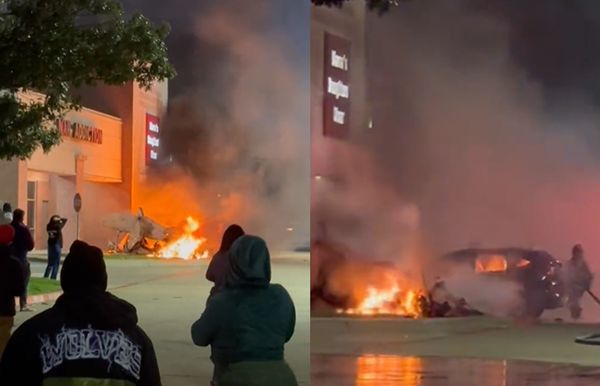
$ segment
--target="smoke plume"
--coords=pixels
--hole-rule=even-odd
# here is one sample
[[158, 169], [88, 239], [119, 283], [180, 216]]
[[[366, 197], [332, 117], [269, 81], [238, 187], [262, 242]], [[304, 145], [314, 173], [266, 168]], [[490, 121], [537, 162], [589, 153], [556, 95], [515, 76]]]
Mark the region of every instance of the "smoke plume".
[[[309, 193], [308, 100], [308, 57], [299, 54], [290, 33], [277, 24], [289, 13], [303, 7], [272, 1], [265, 1], [251, 6], [240, 0], [203, 2], [188, 33], [179, 33], [179, 39], [171, 44], [178, 50], [185, 49], [191, 57], [182, 61], [186, 84], [176, 83], [177, 93], [171, 96], [169, 111], [164, 124], [163, 137], [166, 154], [172, 155], [173, 167], [156, 175], [147, 186], [147, 206], [161, 217], [185, 216], [190, 212], [218, 225], [210, 229], [221, 229], [229, 223], [238, 223], [251, 233], [262, 235], [276, 247], [295, 247], [308, 240]], [[308, 18], [308, 5], [303, 8]], [[212, 239], [221, 237], [213, 234]]]
[[[354, 138], [379, 176], [369, 191], [363, 187], [371, 184], [364, 173], [357, 175], [347, 169], [347, 179], [356, 183], [347, 187], [346, 210], [351, 213], [375, 203], [389, 207], [390, 212], [366, 210], [357, 216], [362, 224], [390, 223], [392, 213], [403, 207], [418, 207], [419, 232], [434, 257], [453, 249], [475, 245], [490, 247], [515, 246], [542, 248], [563, 260], [568, 258], [572, 244], [582, 243], [593, 271], [600, 269], [600, 239], [597, 235], [600, 224], [600, 161], [596, 150], [599, 144], [599, 111], [591, 97], [594, 93], [581, 87], [584, 76], [590, 80], [586, 86], [597, 84], [597, 76], [589, 72], [576, 78], [571, 68], [563, 69], [552, 55], [525, 62], [532, 55], [524, 55], [524, 45], [530, 44], [532, 50], [543, 51], [539, 46], [565, 45], [565, 36], [582, 50], [581, 39], [592, 39], [594, 47], [600, 42], [596, 36], [576, 34], [565, 22], [548, 23], [548, 14], [535, 7], [513, 5], [510, 14], [485, 3], [502, 2], [462, 1], [440, 2], [426, 0], [404, 3], [384, 17], [369, 16], [368, 29], [370, 100], [372, 104], [374, 128]], [[396, 236], [392, 230], [375, 235], [366, 230], [348, 240], [354, 244], [397, 246], [404, 232], [397, 228]], [[549, 37], [517, 41], [514, 37], [528, 38], [524, 31], [536, 30], [542, 21], [565, 30], [552, 32], [561, 39]], [[580, 16], [580, 23], [600, 28], [597, 12], [593, 18]], [[320, 199], [326, 211], [339, 212], [337, 208]], [[521, 10], [530, 17], [516, 17]], [[553, 18], [564, 14], [555, 10]], [[388, 258], [398, 261], [398, 253]], [[573, 22], [574, 13], [567, 13]]]

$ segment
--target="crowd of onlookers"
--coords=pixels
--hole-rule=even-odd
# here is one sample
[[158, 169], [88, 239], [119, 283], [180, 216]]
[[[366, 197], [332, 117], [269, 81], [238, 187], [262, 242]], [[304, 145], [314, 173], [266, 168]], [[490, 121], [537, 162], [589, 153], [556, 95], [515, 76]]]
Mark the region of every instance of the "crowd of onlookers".
[[[31, 274], [27, 254], [34, 246], [30, 231], [24, 223], [24, 211], [5, 208], [0, 233], [0, 385], [88, 384], [123, 385], [162, 385], [159, 368], [152, 341], [138, 325], [136, 307], [107, 291], [108, 276], [102, 250], [79, 240], [72, 244], [60, 270], [60, 282], [63, 292], [52, 307], [26, 320], [11, 334], [16, 312], [15, 297], [20, 297], [20, 311], [30, 310], [27, 304], [27, 283]], [[284, 359], [284, 345], [293, 335], [296, 321], [294, 304], [287, 291], [280, 284], [271, 284], [270, 254], [265, 241], [259, 237], [245, 234], [241, 227], [232, 224], [224, 233], [219, 251], [212, 257], [205, 277], [214, 283], [201, 316], [191, 327], [191, 340], [198, 346], [211, 346], [211, 359], [215, 367], [210, 384], [219, 386], [236, 385], [297, 385], [295, 375]], [[54, 278], [58, 275], [62, 243], [61, 230], [67, 220], [54, 215], [47, 227], [49, 234], [48, 266], [44, 276]]]

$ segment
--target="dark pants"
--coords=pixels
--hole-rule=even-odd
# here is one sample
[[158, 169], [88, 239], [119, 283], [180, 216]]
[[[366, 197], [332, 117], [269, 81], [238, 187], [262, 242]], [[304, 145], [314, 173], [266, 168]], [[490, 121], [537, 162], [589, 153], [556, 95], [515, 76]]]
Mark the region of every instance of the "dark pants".
[[20, 296], [20, 308], [22, 309], [26, 307], [27, 307], [27, 303], [28, 285], [30, 280], [31, 274], [30, 263], [27, 261], [23, 261], [25, 262], [21, 262], [25, 281], [25, 287], [24, 291]]
[[50, 278], [56, 280], [59, 269], [61, 254], [61, 249], [60, 245], [57, 244], [53, 245], [48, 245], [48, 264], [44, 274], [44, 278], [52, 277]]

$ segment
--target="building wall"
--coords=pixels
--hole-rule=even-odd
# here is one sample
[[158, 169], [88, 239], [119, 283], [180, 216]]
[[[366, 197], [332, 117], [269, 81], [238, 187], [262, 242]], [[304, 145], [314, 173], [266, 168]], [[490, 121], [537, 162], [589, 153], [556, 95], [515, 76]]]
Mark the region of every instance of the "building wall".
[[122, 127], [121, 120], [89, 109], [82, 109], [81, 111], [69, 113], [65, 116], [68, 121], [84, 123], [102, 130], [102, 144], [92, 143], [63, 136], [62, 143], [46, 154], [39, 148], [27, 162], [28, 169], [71, 176], [76, 176], [76, 156], [81, 155], [85, 156], [84, 179], [89, 181], [108, 182], [122, 182], [122, 161], [121, 151], [122, 143]]
[[[57, 214], [67, 218], [68, 222], [64, 230], [65, 246], [77, 238], [77, 215], [73, 207], [73, 196], [78, 192], [83, 196], [83, 202], [79, 230], [80, 238], [92, 242], [102, 241], [101, 246], [106, 246], [106, 237], [96, 237], [101, 231], [100, 220], [107, 211], [113, 209], [115, 205], [108, 205], [117, 197], [124, 203], [118, 209], [127, 210], [127, 199], [119, 185], [122, 181], [122, 124], [120, 119], [85, 108], [79, 111], [67, 113], [66, 120], [91, 126], [100, 129], [102, 133], [102, 143], [94, 143], [66, 136], [62, 137], [62, 142], [46, 154], [41, 149], [35, 152], [29, 160], [17, 163], [18, 173], [22, 177], [12, 186], [12, 190], [17, 192], [17, 200], [14, 194], [9, 199], [15, 207], [20, 207], [26, 211], [26, 222], [33, 231], [37, 249], [46, 249], [46, 239], [45, 226], [52, 215]], [[99, 195], [89, 188], [95, 185], [107, 186], [103, 194]], [[0, 167], [1, 172], [7, 173], [15, 168]], [[35, 98], [36, 94], [28, 93], [23, 99]]]
[[131, 156], [132, 160], [131, 201], [131, 210], [136, 212], [141, 202], [141, 187], [148, 175], [148, 165], [146, 163], [146, 113], [160, 118], [165, 114], [167, 105], [168, 95], [167, 82], [155, 84], [151, 90], [146, 91], [138, 87], [134, 87], [133, 92], [133, 96], [134, 100], [132, 112], [132, 124], [135, 129], [132, 136], [133, 150]]
[[128, 208], [133, 212], [137, 211], [139, 204], [140, 185], [144, 180], [147, 174], [145, 158], [146, 139], [145, 135], [146, 125], [146, 112], [160, 118], [165, 114], [168, 98], [168, 81], [156, 83], [149, 91], [141, 89], [136, 83], [129, 83], [123, 86], [101, 86], [93, 88], [84, 88], [78, 91], [83, 103], [88, 106], [118, 117], [122, 120], [122, 188], [128, 193]]
[[[10, 203], [14, 209], [21, 203], [25, 203], [24, 197], [20, 197], [18, 188], [23, 177], [22, 169], [18, 165], [23, 161], [15, 160], [8, 161], [0, 160], [0, 203], [4, 204], [6, 202]], [[26, 179], [26, 173], [25, 175], [25, 181]]]
[[[104, 249], [107, 248], [109, 242], [116, 240], [116, 232], [103, 226], [101, 221], [107, 214], [123, 212], [127, 212], [129, 208], [126, 204], [129, 200], [128, 194], [116, 184], [107, 183], [85, 182], [83, 189], [82, 196], [88, 198], [81, 210], [80, 216], [81, 238]], [[94, 198], [101, 198], [102, 202], [101, 208], [94, 208], [93, 203]]]
[[[79, 218], [79, 238], [105, 248], [115, 237], [115, 232], [102, 226], [102, 219], [109, 213], [133, 211], [137, 209], [139, 187], [146, 175], [146, 113], [161, 118], [166, 108], [168, 86], [166, 82], [155, 85], [151, 90], [146, 91], [131, 83], [121, 87], [106, 86], [79, 90], [78, 94], [87, 108], [67, 114], [66, 120], [102, 129], [102, 143], [96, 143], [64, 136], [62, 142], [45, 155], [40, 149], [28, 161], [0, 161], [0, 203], [10, 202], [14, 208], [22, 208], [27, 211], [26, 218], [33, 229], [37, 249], [46, 249], [46, 239], [45, 227], [51, 215], [58, 214], [69, 219], [64, 229], [65, 247], [77, 238], [77, 215], [73, 207], [73, 198], [76, 192], [81, 194], [83, 203]], [[25, 93], [20, 96], [27, 101], [42, 97], [35, 93]]]
[[[332, 183], [337, 180], [337, 159], [334, 153], [337, 143], [352, 142], [357, 135], [368, 127], [370, 118], [368, 113], [366, 67], [366, 7], [364, 1], [352, 1], [340, 9], [313, 5], [311, 13], [311, 134], [311, 201], [313, 205], [318, 202], [319, 197], [327, 194]], [[325, 60], [326, 56], [324, 40], [326, 31], [330, 33], [350, 41], [350, 126], [349, 135], [345, 138], [325, 137], [323, 133], [323, 113]], [[317, 212], [311, 211], [311, 239], [321, 238], [326, 226]]]

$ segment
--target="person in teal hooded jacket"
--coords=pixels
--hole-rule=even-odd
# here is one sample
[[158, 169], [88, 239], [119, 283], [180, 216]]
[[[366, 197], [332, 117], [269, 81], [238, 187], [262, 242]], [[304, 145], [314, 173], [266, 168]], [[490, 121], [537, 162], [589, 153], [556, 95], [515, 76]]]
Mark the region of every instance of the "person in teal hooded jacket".
[[271, 276], [270, 257], [266, 242], [257, 236], [244, 235], [236, 240], [229, 251], [229, 270], [225, 287], [210, 298], [202, 315], [191, 327], [192, 340], [197, 346], [211, 346], [211, 359], [215, 366], [212, 384], [218, 386], [260, 386], [265, 385], [296, 386], [297, 382], [294, 374], [284, 359], [284, 344], [290, 340], [294, 332], [296, 318], [294, 304], [287, 291], [280, 284], [270, 284]]

